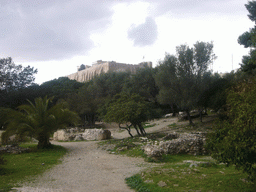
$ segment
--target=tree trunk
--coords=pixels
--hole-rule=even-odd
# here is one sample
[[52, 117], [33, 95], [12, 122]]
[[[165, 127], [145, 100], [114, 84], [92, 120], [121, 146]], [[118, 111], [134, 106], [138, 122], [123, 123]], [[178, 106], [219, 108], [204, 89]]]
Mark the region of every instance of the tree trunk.
[[42, 132], [42, 133], [39, 134], [38, 139], [38, 143], [37, 148], [39, 149], [50, 148], [52, 146], [49, 140], [49, 138], [48, 134]]
[[203, 109], [200, 109], [199, 113], [200, 117], [200, 121], [202, 122], [202, 118], [203, 114], [202, 115]]
[[95, 126], [95, 114], [86, 114], [86, 119], [88, 123], [88, 125], [90, 128]]
[[126, 129], [131, 137], [133, 138], [133, 136], [130, 131], [130, 129]]
[[[139, 137], [140, 136], [141, 136], [140, 132], [138, 130], [137, 125], [133, 125], [133, 126], [135, 129]], [[143, 135], [143, 134], [142, 133], [142, 135]]]
[[119, 125], [119, 128], [124, 129], [126, 129], [131, 137], [133, 138], [133, 136], [130, 131], [130, 127], [133, 125], [128, 126], [127, 124], [126, 127], [121, 127], [120, 123]]
[[194, 125], [192, 121], [192, 118], [191, 118], [189, 110], [186, 110], [187, 115], [188, 117], [189, 123], [190, 125]]
[[144, 137], [146, 134], [145, 130], [141, 124], [140, 122], [138, 125], [141, 132]]

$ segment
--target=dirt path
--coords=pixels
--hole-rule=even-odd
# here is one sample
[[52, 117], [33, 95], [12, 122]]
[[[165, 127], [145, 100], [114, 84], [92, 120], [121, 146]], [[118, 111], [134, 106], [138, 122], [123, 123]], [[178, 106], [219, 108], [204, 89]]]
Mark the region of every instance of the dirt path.
[[18, 191], [44, 192], [47, 191], [51, 192], [55, 191], [68, 192], [104, 192], [108, 191], [113, 192], [129, 192], [134, 190], [129, 189], [125, 183], [125, 178], [134, 175], [150, 164], [144, 162], [142, 158], [134, 158], [110, 154], [106, 151], [102, 150], [97, 147], [97, 141], [91, 141], [89, 142], [79, 142], [57, 143], [53, 143], [66, 147], [70, 151], [63, 159], [62, 163], [56, 166], [39, 177], [32, 183], [28, 183], [23, 187], [18, 189]]
[[[177, 123], [178, 119], [177, 117], [171, 117], [173, 118], [168, 118], [157, 120], [156, 120], [149, 122], [151, 125], [155, 125], [153, 127], [147, 128], [144, 130], [148, 133], [151, 133], [159, 131], [161, 131], [165, 130], [167, 126], [173, 123]], [[113, 129], [109, 129], [111, 132], [112, 137], [115, 139], [121, 139], [129, 137], [129, 135], [127, 131], [125, 130], [124, 129], [121, 133], [117, 131], [116, 131]], [[135, 129], [131, 129], [131, 132], [134, 137], [135, 135], [136, 137], [137, 133]]]
[[[37, 178], [31, 183], [27, 183], [21, 188], [16, 188], [17, 191], [32, 192], [73, 192], [128, 192], [133, 191], [125, 183], [125, 178], [134, 175], [147, 167], [154, 166], [149, 163], [144, 162], [143, 158], [135, 158], [110, 154], [106, 151], [98, 148], [97, 141], [92, 141], [88, 142], [52, 142], [55, 144], [60, 145], [68, 149], [69, 153], [62, 158], [62, 163], [49, 170]], [[174, 119], [161, 119], [163, 120], [150, 122], [156, 126], [146, 129], [147, 133], [150, 133], [162, 129], [176, 120]], [[126, 130], [122, 132], [116, 130], [111, 130], [113, 138], [121, 139], [129, 136]], [[131, 131], [136, 136], [135, 130]]]

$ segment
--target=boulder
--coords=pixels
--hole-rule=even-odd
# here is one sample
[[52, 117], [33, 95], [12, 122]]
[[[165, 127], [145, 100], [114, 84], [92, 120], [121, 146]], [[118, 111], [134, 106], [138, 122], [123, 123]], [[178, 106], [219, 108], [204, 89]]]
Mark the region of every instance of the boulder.
[[97, 129], [85, 129], [84, 133], [82, 135], [83, 139], [86, 140], [103, 140], [110, 139], [111, 137], [111, 132], [109, 130]]
[[163, 154], [185, 154], [198, 155], [202, 155], [207, 154], [207, 152], [204, 146], [205, 144], [205, 135], [204, 133], [190, 134], [186, 133], [182, 134], [171, 133], [168, 137], [173, 139], [171, 140], [164, 141], [160, 141], [159, 145], [155, 144], [148, 144], [144, 146], [144, 150], [145, 154], [151, 157], [159, 157]]
[[92, 140], [103, 140], [110, 139], [111, 137], [111, 133], [109, 130], [97, 129], [85, 129], [84, 132], [79, 132], [79, 130], [82, 131], [84, 130], [73, 128], [65, 130], [64, 129], [56, 131], [53, 136], [53, 140], [58, 141], [71, 141]]
[[78, 135], [76, 135], [74, 139], [74, 141], [82, 141], [83, 139], [82, 135], [80, 134]]
[[145, 144], [144, 151], [144, 152], [147, 156], [155, 158], [161, 158], [164, 152], [163, 149], [159, 148], [158, 146], [147, 144], [146, 146]]
[[187, 154], [196, 155], [205, 154], [206, 152], [204, 146], [204, 139], [201, 137], [197, 135], [193, 134], [185, 134], [180, 136], [179, 138], [168, 141], [163, 142], [158, 146], [161, 147], [163, 149], [165, 154]]
[[53, 136], [53, 140], [58, 141], [70, 141], [74, 139], [75, 137], [74, 135], [65, 130], [59, 130], [55, 132]]

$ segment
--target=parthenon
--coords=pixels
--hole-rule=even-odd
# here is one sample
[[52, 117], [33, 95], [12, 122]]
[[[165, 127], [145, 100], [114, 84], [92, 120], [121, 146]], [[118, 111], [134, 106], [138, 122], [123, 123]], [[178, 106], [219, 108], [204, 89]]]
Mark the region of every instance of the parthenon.
[[136, 73], [137, 70], [141, 68], [149, 67], [152, 68], [152, 62], [142, 62], [138, 64], [132, 64], [118, 63], [114, 61], [106, 61], [98, 60], [90, 66], [86, 65], [82, 66], [85, 68], [83, 70], [79, 69], [78, 70], [76, 73], [71, 74], [67, 76], [69, 79], [78, 81], [79, 82], [85, 82], [90, 80], [99, 75], [103, 73], [114, 72], [131, 72], [132, 74]]

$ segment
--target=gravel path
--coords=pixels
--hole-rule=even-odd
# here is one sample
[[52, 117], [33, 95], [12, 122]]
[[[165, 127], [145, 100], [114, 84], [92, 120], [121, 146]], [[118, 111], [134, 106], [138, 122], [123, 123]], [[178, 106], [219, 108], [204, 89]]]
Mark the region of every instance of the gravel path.
[[107, 152], [97, 147], [97, 141], [91, 141], [89, 142], [79, 142], [57, 143], [53, 143], [66, 147], [70, 151], [63, 159], [62, 163], [49, 170], [35, 180], [34, 183], [30, 183], [21, 188], [17, 188], [18, 191], [39, 192], [52, 192], [54, 191], [67, 192], [129, 192], [134, 190], [129, 189], [125, 183], [125, 178], [136, 174], [150, 164], [144, 162], [142, 158], [134, 158], [110, 154]]
[[[62, 158], [62, 163], [45, 172], [42, 176], [38, 176], [33, 183], [27, 183], [21, 188], [14, 188], [18, 191], [31, 192], [105, 192], [128, 192], [133, 191], [125, 183], [125, 178], [134, 175], [147, 167], [154, 166], [149, 163], [144, 162], [143, 158], [136, 158], [124, 156], [110, 154], [106, 151], [98, 148], [97, 141], [90, 141], [86, 142], [51, 142], [54, 144], [60, 145], [68, 149], [69, 153]], [[163, 129], [175, 119], [167, 119], [160, 122], [151, 122], [157, 124], [153, 127], [145, 130], [149, 133], [158, 130]], [[121, 132], [111, 131], [114, 138], [120, 139], [129, 136], [127, 131]]]

